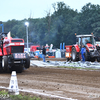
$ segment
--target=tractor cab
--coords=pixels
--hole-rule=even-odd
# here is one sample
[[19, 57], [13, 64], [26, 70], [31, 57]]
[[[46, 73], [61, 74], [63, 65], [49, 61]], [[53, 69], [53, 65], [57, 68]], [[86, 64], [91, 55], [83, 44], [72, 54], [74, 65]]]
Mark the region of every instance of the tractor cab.
[[83, 45], [84, 45], [88, 51], [94, 50], [95, 48], [95, 43], [94, 36], [92, 35], [78, 35], [76, 36], [77, 40], [77, 44], [81, 50], [82, 46]]

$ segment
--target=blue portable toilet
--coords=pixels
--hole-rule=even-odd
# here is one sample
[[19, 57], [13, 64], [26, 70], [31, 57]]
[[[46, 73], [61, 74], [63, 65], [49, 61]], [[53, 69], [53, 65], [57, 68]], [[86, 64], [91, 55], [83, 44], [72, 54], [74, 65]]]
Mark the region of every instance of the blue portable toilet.
[[60, 50], [62, 50], [62, 43], [60, 43]]
[[63, 43], [63, 51], [65, 48], [65, 43]]

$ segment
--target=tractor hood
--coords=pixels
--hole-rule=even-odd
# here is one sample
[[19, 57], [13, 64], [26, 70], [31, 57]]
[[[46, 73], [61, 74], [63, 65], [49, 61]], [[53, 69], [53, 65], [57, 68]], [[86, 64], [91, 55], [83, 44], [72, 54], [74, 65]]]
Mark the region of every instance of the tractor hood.
[[89, 43], [88, 44], [87, 42], [86, 47], [88, 51], [92, 51], [96, 50], [96, 46], [93, 45]]
[[86, 44], [86, 50], [87, 48], [88, 52], [90, 52], [91, 57], [98, 58], [96, 57], [100, 57], [100, 53], [99, 50], [96, 49], [96, 46], [93, 45], [89, 43]]

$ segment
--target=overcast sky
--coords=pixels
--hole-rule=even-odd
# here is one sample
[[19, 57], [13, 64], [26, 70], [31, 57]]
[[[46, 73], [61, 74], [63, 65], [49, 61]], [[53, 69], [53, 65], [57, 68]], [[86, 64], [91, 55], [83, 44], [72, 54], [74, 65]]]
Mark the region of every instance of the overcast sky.
[[61, 2], [60, 1], [65, 3], [66, 5], [70, 6], [70, 8], [75, 10], [76, 8], [79, 12], [83, 6], [90, 2], [90, 3], [95, 4], [99, 4], [100, 6], [100, 0], [0, 0], [0, 21], [6, 21], [14, 19], [19, 20], [20, 20], [31, 17], [32, 18], [40, 18], [45, 17], [47, 13], [45, 13], [51, 11], [52, 14], [53, 11], [52, 4], [57, 2]]

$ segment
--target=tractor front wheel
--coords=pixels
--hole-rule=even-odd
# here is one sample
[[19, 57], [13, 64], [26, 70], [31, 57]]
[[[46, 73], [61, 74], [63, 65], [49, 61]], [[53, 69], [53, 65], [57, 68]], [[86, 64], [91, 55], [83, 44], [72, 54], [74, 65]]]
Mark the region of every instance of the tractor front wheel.
[[25, 68], [29, 68], [30, 66], [30, 58], [28, 54], [27, 53], [26, 63], [25, 64]]
[[4, 72], [6, 72], [8, 68], [8, 57], [7, 56], [3, 56], [2, 59], [2, 67]]
[[98, 56], [97, 61], [100, 62], [100, 57], [99, 58]]

